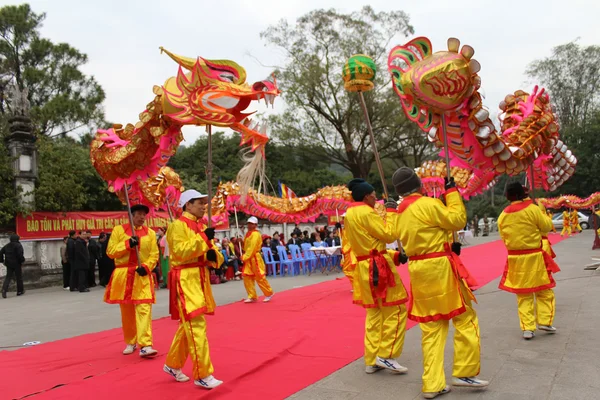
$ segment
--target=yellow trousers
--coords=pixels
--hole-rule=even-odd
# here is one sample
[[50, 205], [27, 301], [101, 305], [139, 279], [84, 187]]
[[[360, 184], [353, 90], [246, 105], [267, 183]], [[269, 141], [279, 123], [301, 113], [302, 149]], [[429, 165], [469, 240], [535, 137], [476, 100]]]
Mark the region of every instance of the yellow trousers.
[[[538, 325], [552, 325], [555, 312], [555, 297], [552, 289], [546, 289], [535, 293], [517, 294], [517, 302], [521, 328], [523, 331], [527, 330], [532, 331], [536, 331], [536, 320]], [[537, 320], [534, 310], [534, 305], [537, 310]]]
[[379, 306], [375, 308], [366, 308], [365, 336], [365, 352], [364, 359], [367, 366], [374, 366], [377, 356], [388, 359], [399, 357], [402, 351], [404, 342], [406, 328], [407, 312], [405, 304], [387, 307], [381, 306], [381, 301], [379, 301]]
[[[188, 321], [182, 320], [180, 322], [166, 359], [166, 365], [172, 368], [181, 369], [190, 355], [193, 365], [193, 375], [195, 380], [204, 378], [212, 374], [214, 370], [210, 357], [209, 348], [206, 332], [206, 321], [204, 315], [201, 314]], [[180, 305], [180, 315], [184, 315]]]
[[347, 269], [343, 268], [342, 270], [345, 276], [349, 279], [351, 286], [352, 288], [353, 286], [353, 275], [354, 271], [353, 270], [351, 271]]
[[[466, 311], [451, 319], [455, 328], [454, 341], [454, 352], [453, 377], [470, 377], [477, 376], [480, 371], [480, 340], [478, 319], [469, 299], [462, 289], [465, 300]], [[424, 371], [422, 377], [423, 383], [422, 392], [436, 392], [441, 390], [447, 385], [444, 370], [444, 352], [449, 326], [449, 320], [440, 320], [419, 324], [422, 331], [422, 344]]]
[[248, 294], [248, 299], [257, 299], [257, 294], [255, 288], [255, 284], [256, 282], [264, 295], [268, 297], [273, 295], [273, 291], [268, 281], [264, 275], [262, 278], [257, 278], [254, 276], [250, 276], [244, 275], [243, 280], [245, 288]]
[[120, 304], [122, 323], [122, 327], [125, 343], [131, 345], [139, 344], [141, 347], [150, 346], [152, 345], [152, 304]]
[[569, 226], [563, 226], [563, 228], [561, 232], [561, 236], [564, 236], [566, 234], [568, 236], [570, 236], [572, 232], [571, 231], [571, 227]]

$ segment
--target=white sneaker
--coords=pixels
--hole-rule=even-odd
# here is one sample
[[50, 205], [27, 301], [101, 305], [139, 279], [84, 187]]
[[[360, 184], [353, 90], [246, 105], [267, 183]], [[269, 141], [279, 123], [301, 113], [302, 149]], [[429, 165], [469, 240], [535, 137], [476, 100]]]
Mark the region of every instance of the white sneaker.
[[525, 340], [529, 340], [533, 338], [535, 335], [533, 331], [525, 330], [527, 331], [523, 331], [523, 337]]
[[185, 382], [189, 381], [189, 377], [182, 373], [181, 369], [170, 368], [165, 364], [163, 367], [163, 371], [167, 373], [176, 379], [177, 382]]
[[64, 287], [63, 290], [66, 291], [70, 291], [70, 287]]
[[451, 390], [452, 389], [448, 386], [445, 387], [445, 388], [438, 392], [423, 392], [422, 394], [424, 399], [432, 399], [437, 397], [437, 396], [449, 393]]
[[470, 387], [477, 388], [486, 387], [490, 384], [489, 383], [488, 381], [482, 380], [476, 377], [453, 377], [452, 380], [452, 386]]
[[544, 325], [540, 325], [539, 324], [538, 329], [549, 333], [556, 333], [557, 329], [553, 326], [549, 325], [549, 326]]
[[126, 355], [132, 354], [135, 350], [137, 345], [133, 344], [134, 345], [128, 344], [124, 350], [123, 349], [123, 354]]
[[401, 373], [405, 373], [409, 370], [406, 367], [402, 366], [394, 359], [385, 359], [377, 356], [376, 361], [376, 365], [382, 368], [384, 368], [396, 373], [400, 374]]
[[269, 296], [266, 296], [263, 301], [263, 302], [267, 303], [265, 302], [270, 302], [273, 296], [273, 295]]
[[158, 352], [150, 346], [144, 346], [140, 351], [140, 357], [148, 358], [157, 355]]
[[212, 389], [218, 387], [224, 382], [214, 378], [213, 374], [201, 379], [199, 379], [194, 381], [194, 384], [200, 387], [207, 389]]
[[383, 369], [383, 368], [377, 365], [367, 365], [365, 369], [365, 372], [368, 374], [372, 374], [377, 372]]
[[244, 303], [253, 303], [257, 302], [257, 299], [254, 299], [248, 298], [244, 300]]

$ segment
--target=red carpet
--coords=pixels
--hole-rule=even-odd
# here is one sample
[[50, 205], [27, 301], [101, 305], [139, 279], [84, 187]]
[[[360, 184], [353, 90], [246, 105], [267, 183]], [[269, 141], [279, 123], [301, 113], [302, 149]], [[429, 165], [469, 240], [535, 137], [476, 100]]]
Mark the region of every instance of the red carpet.
[[[346, 280], [334, 280], [310, 286], [278, 293], [271, 303], [244, 304], [238, 303], [219, 307], [215, 316], [207, 317], [210, 349], [217, 377], [225, 381], [224, 385], [210, 392], [194, 387], [193, 383], [178, 383], [161, 371], [177, 323], [166, 318], [154, 321], [154, 345], [161, 353], [155, 360], [142, 360], [137, 355], [125, 356], [119, 354], [124, 347], [120, 328], [44, 344], [12, 352], [0, 351], [0, 398], [5, 399], [18, 399], [30, 396], [41, 399], [72, 399], [79, 398], [116, 400], [121, 399], [282, 399], [323, 378], [362, 356], [364, 320], [364, 310], [351, 304], [350, 286]], [[501, 275], [505, 264], [506, 250], [500, 241], [464, 249], [461, 258], [482, 286]], [[405, 286], [409, 285], [407, 269], [403, 266], [400, 270]], [[187, 361], [184, 372], [191, 376], [191, 361]], [[550, 239], [554, 244], [562, 239], [554, 234]], [[115, 305], [114, 312], [119, 312]]]

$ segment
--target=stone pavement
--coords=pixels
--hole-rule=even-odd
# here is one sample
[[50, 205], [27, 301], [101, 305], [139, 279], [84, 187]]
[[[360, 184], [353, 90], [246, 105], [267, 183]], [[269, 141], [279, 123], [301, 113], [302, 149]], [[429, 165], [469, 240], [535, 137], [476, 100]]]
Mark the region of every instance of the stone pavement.
[[[539, 332], [532, 341], [522, 340], [518, 319], [515, 295], [498, 290], [499, 278], [477, 291], [478, 303], [476, 307], [480, 322], [482, 363], [481, 377], [490, 381], [490, 386], [485, 391], [454, 388], [451, 393], [438, 397], [445, 400], [458, 399], [520, 400], [531, 399], [575, 400], [600, 398], [600, 347], [596, 342], [600, 328], [600, 272], [582, 270], [583, 266], [591, 262], [590, 256], [600, 254], [591, 250], [593, 240], [591, 230], [564, 241], [554, 246], [561, 272], [555, 276], [557, 281], [556, 300], [557, 305], [555, 323], [559, 333], [550, 335]], [[422, 353], [420, 345], [421, 331], [416, 326], [407, 332], [404, 350], [398, 362], [409, 368], [409, 374], [395, 376], [383, 371], [370, 375], [364, 374], [364, 364], [362, 358], [356, 361], [290, 397], [295, 400], [389, 399], [398, 400], [421, 398]], [[446, 348], [446, 378], [450, 381], [452, 366], [452, 340], [453, 330], [451, 327]]]

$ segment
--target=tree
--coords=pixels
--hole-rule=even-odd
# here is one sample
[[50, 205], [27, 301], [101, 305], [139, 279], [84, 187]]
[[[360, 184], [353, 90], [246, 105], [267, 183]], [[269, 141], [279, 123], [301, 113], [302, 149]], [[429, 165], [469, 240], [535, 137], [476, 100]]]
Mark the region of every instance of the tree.
[[18, 212], [22, 211], [19, 206], [18, 194], [14, 185], [14, 172], [12, 166], [12, 159], [6, 146], [3, 136], [0, 133], [0, 226], [9, 226], [13, 221], [14, 217]]
[[[286, 184], [299, 196], [304, 196], [310, 194], [327, 185], [342, 184], [348, 181], [348, 176], [334, 172], [325, 160], [313, 160], [304, 149], [277, 143], [269, 142], [265, 147], [266, 167], [266, 174], [270, 183], [266, 189], [270, 195], [277, 195], [277, 185], [279, 181]], [[207, 137], [201, 137], [192, 146], [181, 146], [175, 155], [170, 159], [169, 164], [180, 176], [186, 188], [193, 188], [202, 192], [206, 192], [207, 185], [205, 171], [207, 156]], [[240, 151], [240, 136], [236, 133], [228, 136], [221, 132], [214, 132], [213, 137], [213, 187], [218, 184], [219, 179], [224, 182], [234, 180], [243, 163], [239, 155]]]
[[282, 49], [287, 56], [285, 66], [276, 71], [287, 107], [283, 114], [271, 117], [275, 139], [292, 146], [303, 146], [306, 151], [317, 159], [325, 159], [346, 169], [355, 177], [368, 177], [374, 163], [374, 156], [357, 94], [345, 92], [341, 76], [341, 69], [349, 56], [359, 53], [370, 55], [380, 68], [375, 80], [376, 89], [365, 94], [367, 105], [381, 158], [394, 160], [396, 166], [404, 165], [417, 166], [431, 153], [432, 147], [426, 139], [426, 135], [404, 117], [398, 98], [393, 92], [386, 69], [387, 49], [391, 40], [399, 35], [405, 36], [413, 32], [408, 16], [402, 11], [376, 13], [371, 7], [365, 6], [358, 12], [344, 14], [331, 10], [315, 10], [299, 18], [294, 26], [282, 21], [262, 32], [261, 36], [268, 44]]
[[87, 61], [87, 56], [65, 43], [55, 43], [40, 37], [39, 30], [46, 15], [34, 13], [28, 4], [16, 6], [7, 6], [0, 8], [0, 113], [4, 118], [10, 111], [10, 88], [16, 84], [22, 91], [25, 87], [29, 90], [28, 98], [31, 104], [31, 116], [38, 135], [62, 136], [88, 124], [100, 124], [103, 119], [101, 104], [105, 97], [105, 93], [93, 77], [86, 76], [80, 69]]
[[573, 139], [577, 140], [581, 137], [573, 133], [585, 134], [585, 130], [574, 130], [578, 128], [584, 128], [591, 115], [600, 107], [600, 46], [581, 47], [575, 41], [566, 44], [555, 47], [552, 52], [552, 56], [531, 63], [526, 73], [532, 79], [547, 89], [550, 93], [552, 102], [555, 106], [560, 123], [563, 139], [568, 145]]
[[69, 137], [52, 139], [45, 137], [39, 140], [38, 150], [39, 168], [39, 178], [35, 193], [37, 211], [51, 211], [55, 212], [80, 210], [85, 211], [99, 211], [120, 209], [122, 206], [116, 195], [108, 192], [107, 185], [98, 175], [91, 164], [89, 157], [89, 147]]

